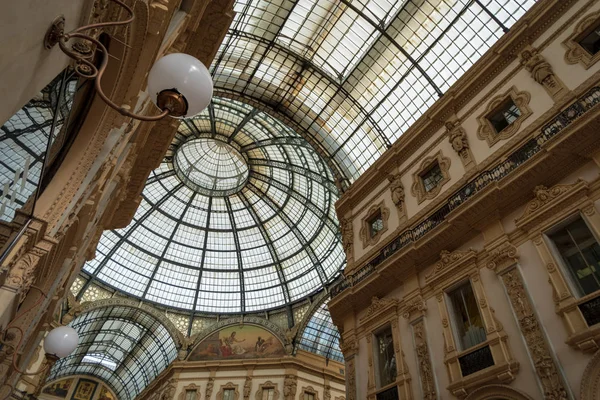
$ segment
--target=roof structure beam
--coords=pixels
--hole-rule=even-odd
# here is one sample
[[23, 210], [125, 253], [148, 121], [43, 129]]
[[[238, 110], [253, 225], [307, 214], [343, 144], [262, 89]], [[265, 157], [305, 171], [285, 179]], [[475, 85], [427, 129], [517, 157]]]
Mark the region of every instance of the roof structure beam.
[[244, 276], [243, 261], [241, 255], [241, 247], [238, 235], [237, 226], [229, 197], [224, 198], [229, 217], [230, 217], [236, 251], [237, 262], [238, 264], [239, 279], [241, 295], [241, 312], [245, 313], [246, 309], [245, 298], [245, 291]]

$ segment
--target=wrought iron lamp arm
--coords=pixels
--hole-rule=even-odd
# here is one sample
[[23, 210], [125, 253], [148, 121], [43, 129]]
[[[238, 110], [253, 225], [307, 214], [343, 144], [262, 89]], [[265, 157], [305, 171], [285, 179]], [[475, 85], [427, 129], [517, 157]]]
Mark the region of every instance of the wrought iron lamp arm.
[[[98, 40], [83, 32], [104, 27], [130, 24], [135, 19], [134, 11], [120, 0], [110, 0], [123, 8], [129, 13], [130, 17], [125, 20], [104, 22], [87, 25], [77, 28], [67, 33], [64, 32], [64, 17], [57, 18], [47, 32], [45, 39], [45, 47], [49, 49], [58, 44], [60, 48], [65, 54], [76, 62], [75, 72], [79, 76], [85, 79], [95, 79], [95, 88], [97, 93], [107, 105], [116, 110], [123, 115], [136, 119], [144, 121], [156, 121], [161, 119], [170, 114], [177, 116], [181, 101], [179, 93], [168, 92], [163, 94], [159, 101], [162, 111], [159, 115], [153, 116], [148, 116], [136, 114], [131, 112], [125, 108], [117, 105], [105, 94], [101, 86], [101, 80], [108, 64], [108, 59], [109, 53], [105, 46]], [[85, 56], [73, 50], [67, 45], [68, 41], [73, 38], [78, 38], [93, 43], [104, 54], [99, 67], [97, 67], [89, 60], [92, 55]]]

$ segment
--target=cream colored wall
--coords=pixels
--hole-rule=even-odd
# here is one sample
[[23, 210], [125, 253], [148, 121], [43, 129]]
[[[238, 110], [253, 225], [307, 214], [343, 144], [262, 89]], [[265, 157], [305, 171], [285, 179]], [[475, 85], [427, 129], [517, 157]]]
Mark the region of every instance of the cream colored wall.
[[[0, 124], [2, 124], [39, 92], [68, 65], [68, 58], [58, 49], [46, 50], [43, 43], [45, 34], [55, 17], [63, 14], [66, 19], [66, 27], [67, 31], [80, 26], [82, 15], [87, 15], [88, 8], [93, 4], [93, 0], [32, 0], [10, 2], [10, 6], [3, 7], [0, 16], [0, 35], [2, 42], [0, 49], [0, 77], [0, 91], [3, 95], [0, 101]], [[27, 24], [22, 23], [27, 18]]]

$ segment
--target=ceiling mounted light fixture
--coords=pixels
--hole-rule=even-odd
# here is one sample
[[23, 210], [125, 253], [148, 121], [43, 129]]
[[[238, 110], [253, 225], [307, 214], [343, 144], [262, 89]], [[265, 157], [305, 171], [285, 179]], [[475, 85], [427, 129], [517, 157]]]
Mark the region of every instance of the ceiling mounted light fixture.
[[[157, 61], [150, 71], [148, 78], [148, 91], [154, 103], [162, 112], [157, 116], [146, 116], [133, 113], [123, 107], [117, 105], [108, 98], [101, 88], [101, 80], [108, 63], [108, 52], [105, 46], [97, 39], [83, 32], [104, 27], [130, 24], [135, 17], [132, 9], [120, 0], [110, 0], [126, 10], [129, 15], [128, 19], [120, 21], [112, 21], [87, 25], [64, 33], [65, 19], [61, 16], [56, 19], [46, 33], [44, 44], [47, 49], [51, 49], [57, 44], [64, 53], [76, 62], [75, 71], [78, 76], [87, 79], [95, 79], [95, 89], [105, 103], [125, 116], [144, 121], [155, 121], [163, 118], [168, 115], [174, 117], [191, 117], [205, 109], [211, 101], [213, 89], [213, 83], [209, 72], [202, 62], [190, 55], [179, 53], [170, 54]], [[90, 61], [95, 53], [86, 46], [78, 42], [69, 48], [68, 41], [75, 38], [90, 42], [104, 55], [98, 68]]]

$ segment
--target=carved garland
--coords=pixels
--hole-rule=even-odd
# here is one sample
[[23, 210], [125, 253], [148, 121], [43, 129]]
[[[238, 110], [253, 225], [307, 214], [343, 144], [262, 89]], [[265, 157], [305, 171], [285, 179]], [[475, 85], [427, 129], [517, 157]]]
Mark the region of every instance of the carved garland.
[[[490, 148], [499, 141], [507, 139], [511, 137], [518, 132], [524, 120], [528, 118], [533, 113], [529, 105], [532, 96], [527, 92], [523, 91], [519, 92], [516, 87], [513, 86], [505, 93], [495, 97], [489, 102], [487, 107], [483, 113], [477, 119], [479, 124], [479, 128], [477, 134], [478, 138], [482, 140], [486, 140]], [[509, 97], [519, 109], [521, 115], [508, 126], [500, 132], [496, 132], [496, 130], [489, 120], [488, 117], [502, 105]]]
[[417, 357], [423, 400], [435, 400], [437, 397], [435, 387], [435, 380], [431, 363], [423, 318], [413, 325], [414, 338], [415, 344], [415, 349]]
[[[441, 150], [429, 157], [426, 157], [422, 162], [418, 170], [413, 173], [413, 183], [411, 187], [411, 192], [417, 199], [418, 204], [422, 203], [423, 201], [433, 199], [440, 193], [441, 189], [446, 183], [450, 181], [449, 169], [451, 164], [450, 158], [444, 157]], [[426, 191], [423, 181], [422, 175], [430, 169], [436, 162], [439, 165], [443, 178], [436, 186], [429, 191]]]
[[[363, 244], [363, 248], [367, 248], [365, 247], [376, 244], [388, 229], [388, 223], [390, 212], [389, 208], [385, 207], [383, 201], [378, 204], [371, 207], [368, 211], [365, 218], [364, 217], [361, 224], [362, 226], [360, 233], [360, 236]], [[378, 231], [375, 235], [371, 236], [370, 233], [371, 228], [370, 223], [374, 217], [375, 217], [380, 213], [383, 225], [382, 229]]]
[[533, 312], [533, 308], [525, 290], [521, 276], [515, 269], [500, 275], [504, 284], [524, 338], [534, 363], [534, 367], [544, 391], [544, 398], [555, 400], [567, 400], [568, 398], [563, 381], [554, 360], [551, 355], [551, 352], [539, 325], [537, 318]]
[[600, 11], [585, 16], [575, 27], [573, 32], [562, 44], [568, 49], [564, 57], [567, 64], [574, 64], [581, 63], [584, 68], [588, 69], [600, 60], [600, 53], [592, 55], [579, 44], [579, 41], [592, 31], [592, 29], [600, 23]]

